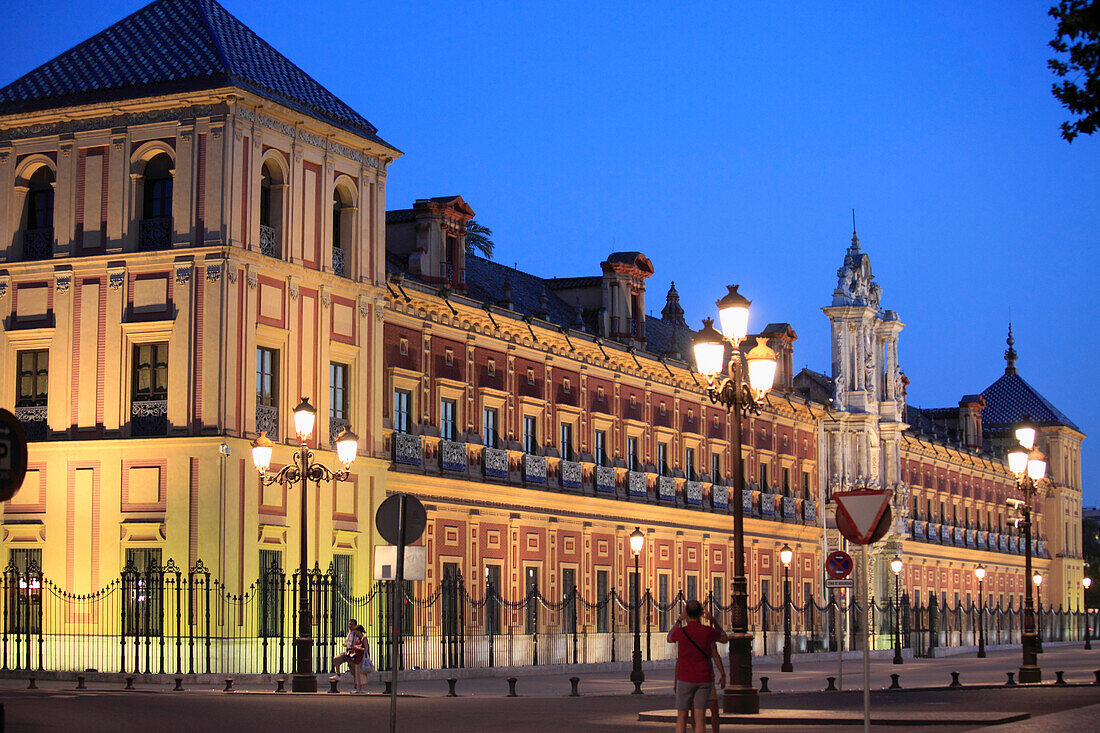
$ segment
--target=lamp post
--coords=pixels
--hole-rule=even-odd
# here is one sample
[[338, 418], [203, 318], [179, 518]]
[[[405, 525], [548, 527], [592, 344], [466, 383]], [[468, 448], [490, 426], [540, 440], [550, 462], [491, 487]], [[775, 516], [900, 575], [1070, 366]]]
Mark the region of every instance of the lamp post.
[[792, 550], [786, 543], [780, 552], [780, 558], [784, 568], [784, 653], [781, 672], [793, 672], [793, 666], [791, 660], [791, 590], [789, 576], [789, 566], [794, 554]]
[[1037, 653], [1043, 653], [1042, 638], [1042, 617], [1041, 594], [1041, 585], [1044, 579], [1041, 572], [1037, 571], [1032, 575], [1032, 580], [1035, 586], [1036, 623], [1035, 622], [1036, 634], [1036, 649]]
[[292, 692], [317, 692], [317, 683], [312, 662], [312, 617], [307, 570], [307, 487], [309, 481], [342, 481], [349, 477], [349, 469], [357, 454], [357, 435], [344, 428], [336, 437], [337, 455], [344, 468], [336, 473], [320, 464], [311, 461], [315, 455], [306, 443], [313, 434], [316, 412], [304, 396], [294, 411], [294, 422], [299, 444], [295, 462], [285, 466], [275, 473], [268, 473], [274, 445], [263, 430], [252, 444], [253, 461], [262, 485], [266, 486], [274, 483], [301, 484], [300, 513], [299, 595], [298, 634], [294, 642], [295, 661], [292, 682]]
[[630, 681], [634, 684], [635, 688], [632, 694], [642, 695], [641, 685], [646, 680], [641, 663], [640, 626], [639, 610], [640, 602], [640, 588], [639, 557], [644, 545], [645, 538], [639, 527], [631, 533], [629, 540], [634, 557], [634, 585], [632, 597], [633, 609], [634, 643], [632, 659], [633, 663]]
[[986, 569], [980, 563], [975, 569], [975, 574], [979, 583], [979, 646], [977, 654], [978, 658], [986, 658], [984, 627], [984, 597], [983, 592]]
[[1087, 594], [1092, 584], [1092, 578], [1086, 575], [1082, 580], [1082, 584], [1084, 588], [1085, 627], [1085, 642], [1084, 649], [1091, 650], [1090, 620]]
[[[1015, 437], [1019, 444], [1007, 454], [1010, 470], [1017, 476], [1017, 484], [1024, 499], [1009, 499], [1009, 504], [1018, 512], [1017, 523], [1024, 530], [1025, 548], [1025, 576], [1030, 578], [1032, 574], [1031, 527], [1032, 499], [1037, 483], [1044, 478], [1046, 469], [1045, 455], [1035, 446], [1036, 428], [1026, 418], [1015, 430]], [[1018, 673], [1020, 683], [1037, 683], [1042, 681], [1042, 673], [1037, 661], [1038, 641], [1034, 604], [1031, 584], [1025, 581], [1025, 599], [1022, 641], [1022, 663]]]
[[894, 651], [893, 664], [903, 664], [903, 660], [901, 652], [900, 611], [900, 573], [903, 567], [903, 563], [900, 556], [895, 555], [890, 565], [891, 569], [895, 576], [894, 621]]
[[[717, 302], [722, 333], [714, 329], [712, 319], [703, 319], [704, 327], [693, 339], [693, 350], [697, 369], [707, 380], [707, 395], [713, 403], [724, 405], [731, 414], [731, 474], [736, 477], [737, 494], [734, 502], [734, 574], [732, 582], [732, 625], [730, 637], [730, 667], [729, 684], [723, 694], [723, 711], [733, 713], [754, 714], [759, 712], [759, 695], [752, 682], [752, 636], [748, 627], [748, 587], [745, 573], [743, 488], [744, 480], [741, 453], [741, 419], [744, 412], [758, 413], [758, 402], [773, 385], [777, 363], [775, 354], [766, 344], [766, 339], [758, 338], [757, 345], [743, 356], [740, 345], [747, 335], [750, 302], [737, 292], [737, 286], [729, 286], [727, 295]], [[725, 365], [726, 375], [721, 377], [728, 347], [732, 351]]]

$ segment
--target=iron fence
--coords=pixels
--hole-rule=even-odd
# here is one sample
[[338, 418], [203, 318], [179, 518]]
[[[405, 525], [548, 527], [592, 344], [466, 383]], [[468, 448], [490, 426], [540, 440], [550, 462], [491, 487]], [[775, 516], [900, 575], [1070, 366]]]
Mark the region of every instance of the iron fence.
[[[46, 576], [33, 563], [24, 571], [11, 564], [3, 571], [0, 614], [2, 670], [36, 670], [190, 674], [285, 674], [291, 672], [300, 588], [297, 572], [288, 573], [276, 566], [266, 568], [252, 585], [232, 588], [213, 576], [201, 561], [186, 569], [169, 560], [163, 567], [153, 563], [140, 571], [131, 564], [95, 592], [71, 593]], [[408, 584], [398, 592], [393, 582], [375, 582], [361, 595], [352, 595], [340, 573], [315, 567], [306, 574], [314, 620], [313, 666], [320, 674], [332, 671], [332, 659], [341, 652], [349, 619], [366, 626], [377, 669], [416, 669], [573, 664], [630, 660], [633, 646], [633, 604], [619, 591], [611, 588], [604, 598], [586, 599], [575, 586], [549, 596], [532, 587], [520, 598], [507, 598], [489, 583], [468, 587], [461, 577], [446, 577], [430, 595], [418, 596]], [[917, 656], [934, 656], [936, 647], [977, 645], [979, 627], [983, 627], [987, 645], [1020, 643], [1022, 609], [1012, 604], [979, 607], [971, 602], [940, 608], [935, 594], [925, 599], [871, 602], [869, 625], [873, 648], [891, 648], [895, 636]], [[858, 648], [864, 614], [860, 604], [810, 599], [790, 604], [793, 652], [812, 653]], [[683, 609], [684, 593], [662, 602], [647, 589], [640, 593], [639, 628], [645, 660], [673, 658], [676, 650], [665, 634]], [[762, 597], [749, 608], [755, 655], [782, 651], [784, 605]], [[1046, 606], [1037, 615], [1043, 641], [1082, 640], [1086, 622], [1096, 625], [1097, 615]], [[733, 606], [709, 594], [703, 600], [711, 615], [728, 628]], [[397, 650], [393, 649], [390, 636], [395, 601], [403, 603], [404, 634]]]

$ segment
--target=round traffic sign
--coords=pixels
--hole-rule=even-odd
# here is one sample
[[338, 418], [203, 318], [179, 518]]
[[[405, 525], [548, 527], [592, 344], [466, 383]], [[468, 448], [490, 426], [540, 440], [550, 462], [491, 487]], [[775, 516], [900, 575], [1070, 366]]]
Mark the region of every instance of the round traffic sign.
[[405, 545], [412, 545], [420, 538], [426, 526], [426, 511], [422, 503], [415, 496], [407, 494], [395, 494], [384, 500], [377, 510], [375, 519], [377, 529], [384, 539], [394, 545], [399, 544], [399, 530], [398, 525], [400, 501], [403, 495], [406, 501], [404, 541]]
[[830, 553], [827, 557], [825, 568], [828, 575], [835, 579], [842, 579], [848, 577], [852, 571], [853, 567], [853, 562], [851, 557], [847, 552], [837, 550]]
[[18, 419], [9, 411], [0, 408], [0, 501], [9, 501], [22, 485], [27, 470], [28, 456], [26, 436]]

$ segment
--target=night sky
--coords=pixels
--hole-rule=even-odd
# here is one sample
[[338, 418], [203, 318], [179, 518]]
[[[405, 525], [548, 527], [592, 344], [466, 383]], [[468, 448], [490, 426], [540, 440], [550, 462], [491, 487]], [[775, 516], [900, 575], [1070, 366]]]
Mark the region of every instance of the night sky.
[[[785, 320], [798, 332], [794, 365], [829, 372], [828, 323], [819, 308], [828, 305], [856, 214], [859, 235], [889, 307], [907, 324], [898, 347], [913, 406], [954, 406], [963, 394], [980, 392], [1003, 373], [1006, 329], [1012, 314], [1021, 375], [1089, 434], [1100, 435], [1100, 397], [1089, 381], [1100, 356], [1096, 335], [1097, 299], [1092, 289], [1100, 261], [1100, 135], [1066, 144], [1058, 134], [1066, 113], [1051, 94], [1049, 2], [915, 3], [538, 2], [224, 2], [229, 11], [377, 126], [381, 136], [406, 154], [389, 169], [387, 208], [408, 208], [415, 198], [461, 194], [494, 233], [497, 260], [545, 277], [595, 274], [610, 251], [639, 250], [654, 262], [646, 309], [659, 314], [670, 281], [675, 280], [690, 323], [696, 326], [731, 282], [755, 302], [750, 329]], [[33, 12], [6, 13], [7, 36], [22, 41], [0, 45], [1, 86], [133, 12], [144, 2], [36, 3]], [[1084, 448], [1085, 505], [1100, 505], [1100, 460], [1090, 438]]]

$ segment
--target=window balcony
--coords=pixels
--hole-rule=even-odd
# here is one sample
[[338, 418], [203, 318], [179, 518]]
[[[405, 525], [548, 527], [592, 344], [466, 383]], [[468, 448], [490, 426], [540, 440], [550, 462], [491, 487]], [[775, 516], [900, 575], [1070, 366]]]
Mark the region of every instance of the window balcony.
[[440, 470], [466, 473], [468, 464], [467, 457], [467, 448], [465, 442], [460, 442], [445, 440], [441, 440], [439, 452], [440, 462]]
[[809, 523], [816, 523], [816, 501], [808, 500], [803, 500], [802, 509], [802, 517], [804, 522]]
[[691, 506], [702, 506], [703, 494], [703, 486], [701, 481], [686, 481], [684, 485], [684, 500], [686, 505]]
[[669, 476], [659, 476], [657, 481], [658, 499], [660, 503], [676, 504], [676, 483], [674, 478]]
[[729, 494], [728, 487], [722, 484], [717, 483], [712, 485], [711, 490], [711, 502], [714, 509], [720, 512], [724, 512], [728, 511], [729, 505]]
[[136, 437], [149, 436], [162, 436], [167, 434], [168, 423], [167, 418], [167, 399], [163, 400], [153, 400], [133, 401], [131, 409], [131, 435]]
[[[616, 487], [616, 480], [614, 468], [606, 466], [597, 466], [595, 469], [595, 491], [599, 493], [607, 493], [614, 494]], [[644, 474], [642, 474], [643, 484], [643, 496], [644, 494]]]
[[573, 461], [562, 460], [560, 463], [559, 471], [561, 487], [565, 489], [578, 490], [582, 488], [583, 469], [581, 463]]
[[23, 234], [23, 259], [27, 261], [47, 260], [52, 258], [52, 248], [54, 232], [52, 226], [35, 229], [25, 230]]
[[524, 480], [529, 483], [534, 483], [545, 484], [547, 480], [547, 466], [546, 457], [529, 454], [524, 455], [523, 460]]
[[423, 462], [423, 446], [421, 436], [398, 432], [393, 432], [392, 437], [393, 453], [395, 463], [414, 466], [420, 466]]
[[784, 496], [782, 499], [782, 517], [785, 519], [796, 519], [798, 516], [796, 498]]
[[[629, 471], [627, 475], [627, 496], [633, 498], [646, 499], [648, 491], [648, 480], [646, 474], [640, 471]], [[611, 484], [610, 491], [614, 492], [614, 474], [612, 470], [611, 477]]]
[[140, 223], [138, 247], [140, 251], [149, 251], [169, 249], [171, 245], [172, 225], [172, 217], [158, 217], [142, 220]]
[[484, 476], [491, 478], [503, 479], [507, 479], [509, 475], [509, 460], [508, 451], [504, 449], [485, 447], [482, 452], [483, 472]]
[[332, 264], [334, 273], [339, 276], [346, 277], [347, 273], [345, 257], [345, 253], [343, 249], [339, 247], [332, 247]]
[[260, 251], [262, 255], [275, 258], [280, 258], [281, 254], [276, 235], [276, 231], [274, 227], [261, 224], [259, 228], [260, 234]]
[[256, 409], [256, 428], [257, 432], [266, 431], [268, 437], [274, 441], [278, 441], [279, 415], [278, 406], [270, 405], [257, 404]]
[[46, 440], [47, 434], [47, 406], [43, 405], [15, 407], [15, 415], [21, 424], [26, 435], [28, 441], [33, 442]]

